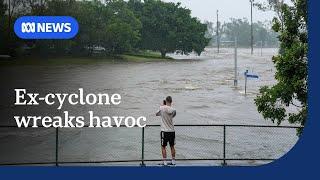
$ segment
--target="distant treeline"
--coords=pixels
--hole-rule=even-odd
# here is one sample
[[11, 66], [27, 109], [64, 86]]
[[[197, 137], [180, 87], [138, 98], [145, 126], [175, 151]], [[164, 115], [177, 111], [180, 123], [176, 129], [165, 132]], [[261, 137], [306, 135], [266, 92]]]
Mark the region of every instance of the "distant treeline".
[[[251, 24], [246, 18], [242, 19], [235, 19], [231, 18], [230, 22], [226, 22], [222, 24], [219, 23], [219, 33], [220, 41], [222, 46], [226, 46], [229, 44], [223, 42], [234, 41], [235, 37], [237, 38], [238, 46], [243, 47], [251, 47]], [[274, 32], [271, 28], [273, 24], [270, 22], [257, 22], [253, 24], [253, 45], [260, 47], [262, 42], [263, 47], [279, 47], [279, 41], [278, 39], [279, 33]], [[216, 23], [206, 22], [208, 26], [208, 37], [211, 37], [210, 45], [215, 46], [217, 45], [217, 27]]]
[[[121, 0], [94, 0], [90, 1], [78, 0], [11, 0], [10, 11], [8, 4], [9, 0], [0, 0], [0, 37], [1, 41], [0, 50], [0, 54], [9, 54], [13, 56], [18, 56], [27, 53], [34, 55], [64, 55], [68, 54], [82, 56], [90, 56], [98, 52], [105, 55], [113, 55], [144, 50], [150, 50], [160, 52], [163, 58], [169, 52], [179, 51], [186, 54], [193, 51], [200, 54], [211, 39], [206, 38], [207, 25], [200, 22], [198, 19], [191, 16], [191, 10], [181, 7], [180, 3], [168, 3], [157, 0], [131, 0], [127, 1]], [[17, 38], [13, 31], [13, 25], [16, 19], [24, 15], [36, 15], [71, 16], [77, 19], [80, 29], [78, 35], [74, 38], [70, 40], [30, 40], [26, 41]]]

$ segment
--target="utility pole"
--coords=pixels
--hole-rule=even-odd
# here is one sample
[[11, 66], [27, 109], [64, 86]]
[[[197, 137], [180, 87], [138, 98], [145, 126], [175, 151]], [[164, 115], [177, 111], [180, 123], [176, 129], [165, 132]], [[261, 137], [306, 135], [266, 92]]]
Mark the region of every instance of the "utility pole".
[[238, 69], [237, 64], [237, 37], [235, 37], [234, 44], [234, 86], [237, 86], [238, 84], [238, 79], [237, 74], [238, 76], [237, 67]]
[[253, 55], [253, 1], [255, 0], [250, 0], [251, 6], [251, 55]]
[[260, 41], [260, 56], [264, 55], [263, 54], [263, 41]]
[[219, 29], [219, 10], [217, 10], [217, 22], [216, 29], [217, 43], [217, 51], [219, 54], [220, 44]]

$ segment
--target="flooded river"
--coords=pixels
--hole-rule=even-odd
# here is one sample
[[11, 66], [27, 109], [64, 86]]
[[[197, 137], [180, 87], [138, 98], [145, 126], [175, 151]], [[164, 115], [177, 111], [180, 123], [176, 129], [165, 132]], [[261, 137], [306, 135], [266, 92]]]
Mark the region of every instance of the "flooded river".
[[[84, 115], [91, 110], [98, 116], [117, 115], [146, 116], [148, 125], [160, 124], [160, 119], [154, 115], [163, 99], [170, 94], [173, 98], [173, 104], [178, 113], [174, 124], [234, 124], [257, 125], [276, 125], [264, 119], [257, 111], [254, 101], [260, 86], [275, 84], [274, 76], [275, 70], [271, 57], [277, 53], [277, 49], [264, 49], [262, 57], [257, 51], [252, 57], [247, 49], [238, 49], [238, 69], [239, 83], [237, 87], [233, 87], [234, 73], [234, 58], [232, 49], [222, 49], [220, 54], [209, 48], [199, 57], [193, 55], [185, 56], [170, 54], [177, 60], [164, 62], [133, 63], [129, 62], [113, 63], [96, 63], [81, 65], [49, 66], [12, 66], [0, 67], [1, 83], [7, 85], [1, 87], [1, 96], [0, 112], [2, 116], [0, 125], [15, 125], [13, 115], [61, 115], [61, 111], [43, 104], [37, 107], [14, 107], [14, 88], [25, 88], [29, 91], [44, 94], [51, 92], [65, 92], [74, 93], [81, 87], [88, 93], [119, 93], [122, 97], [122, 103], [117, 107], [91, 106], [64, 106], [63, 110], [67, 110], [74, 115]], [[103, 161], [136, 160], [141, 158], [141, 128], [116, 128], [108, 129], [84, 128], [82, 129], [59, 129], [59, 161], [77, 162], [82, 161]], [[287, 153], [298, 140], [295, 129], [228, 127], [226, 131], [226, 158], [276, 159]], [[28, 129], [0, 128], [0, 163], [25, 162], [50, 162], [55, 160], [55, 129]], [[207, 159], [222, 158], [223, 146], [223, 127], [176, 127], [176, 135], [177, 159]], [[159, 127], [147, 127], [145, 133], [145, 159], [160, 159], [160, 146]], [[247, 95], [244, 94], [244, 71], [259, 75], [259, 80], [248, 80]], [[230, 165], [255, 165], [269, 162], [263, 161], [249, 160], [251, 161], [230, 161]], [[203, 164], [205, 162], [184, 161], [180, 162], [187, 165]], [[205, 164], [219, 165], [222, 161], [206, 161]], [[150, 166], [157, 162], [149, 162]], [[114, 163], [102, 165], [114, 165]]]

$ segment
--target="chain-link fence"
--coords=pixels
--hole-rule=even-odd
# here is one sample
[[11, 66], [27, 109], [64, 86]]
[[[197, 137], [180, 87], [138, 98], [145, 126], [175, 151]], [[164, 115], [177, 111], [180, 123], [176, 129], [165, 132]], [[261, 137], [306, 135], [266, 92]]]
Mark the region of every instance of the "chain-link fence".
[[[159, 125], [150, 125], [144, 128], [127, 128], [123, 127], [119, 128], [91, 128], [87, 127], [83, 128], [25, 128], [23, 129], [12, 126], [0, 126], [0, 165], [82, 165], [149, 165], [156, 165], [161, 161], [160, 130]], [[176, 125], [176, 159], [180, 165], [193, 165], [197, 164], [206, 165], [255, 165], [267, 163], [279, 158], [285, 154], [294, 146], [298, 139], [296, 135], [296, 129], [303, 127], [291, 126], [270, 126], [248, 125]], [[167, 148], [168, 157], [170, 158], [170, 148]]]

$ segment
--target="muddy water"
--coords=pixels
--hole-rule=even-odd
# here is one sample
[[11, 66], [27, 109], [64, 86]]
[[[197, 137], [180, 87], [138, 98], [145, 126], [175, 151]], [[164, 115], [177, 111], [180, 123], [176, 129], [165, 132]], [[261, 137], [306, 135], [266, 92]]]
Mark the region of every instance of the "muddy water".
[[[41, 93], [56, 92], [74, 92], [83, 87], [86, 93], [118, 93], [122, 95], [122, 103], [116, 107], [86, 106], [65, 106], [63, 110], [67, 110], [74, 115], [85, 115], [88, 111], [93, 110], [97, 116], [118, 115], [147, 116], [148, 124], [159, 124], [159, 118], [153, 116], [163, 99], [168, 95], [172, 95], [177, 114], [175, 124], [239, 124], [274, 125], [269, 121], [264, 120], [258, 112], [253, 102], [260, 86], [275, 84], [274, 75], [275, 69], [270, 58], [277, 53], [276, 49], [264, 49], [262, 57], [259, 53], [251, 56], [248, 49], [238, 49], [238, 71], [239, 83], [237, 87], [233, 87], [234, 73], [234, 58], [232, 49], [222, 49], [220, 54], [216, 53], [214, 49], [208, 49], [199, 57], [193, 55], [185, 56], [171, 54], [171, 56], [178, 60], [167, 62], [129, 63], [97, 63], [84, 65], [42, 66], [2, 67], [1, 76], [1, 83], [8, 86], [1, 87], [2, 99], [0, 112], [2, 116], [0, 124], [15, 124], [12, 115], [17, 112], [26, 115], [37, 115], [42, 114], [57, 115], [62, 113], [54, 108], [44, 105], [34, 108], [24, 108], [11, 106], [13, 102], [12, 95], [13, 88], [21, 87]], [[130, 129], [125, 128], [115, 129], [64, 129], [59, 131], [59, 161], [85, 161], [124, 160], [139, 159], [141, 155], [141, 129], [136, 128]], [[243, 128], [229, 127], [226, 133], [226, 158], [279, 158], [291, 149], [298, 140], [293, 129], [251, 128]], [[0, 132], [0, 162], [22, 162], [53, 161], [55, 153], [55, 129], [37, 129], [17, 130], [2, 128]], [[176, 127], [177, 158], [185, 159], [210, 158], [222, 158], [223, 129], [219, 127]], [[148, 127], [145, 133], [145, 159], [160, 159], [159, 127]], [[244, 78], [243, 74], [247, 69], [252, 73], [260, 76], [259, 80], [248, 80], [248, 91], [246, 97], [244, 93]], [[229, 162], [244, 165], [255, 165], [267, 162], [255, 161]], [[219, 164], [219, 161], [210, 162], [208, 164]], [[189, 161], [185, 164], [195, 164]]]

